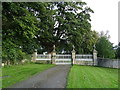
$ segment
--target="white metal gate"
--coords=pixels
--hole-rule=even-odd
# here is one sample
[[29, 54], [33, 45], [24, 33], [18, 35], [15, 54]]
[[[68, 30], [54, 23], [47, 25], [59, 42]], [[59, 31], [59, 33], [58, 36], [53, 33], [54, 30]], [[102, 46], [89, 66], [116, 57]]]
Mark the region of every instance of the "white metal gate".
[[[75, 58], [74, 64], [89, 65], [92, 65], [93, 63], [93, 55], [87, 54], [77, 54], [76, 53]], [[73, 63], [72, 60], [72, 55], [70, 54], [58, 54], [55, 56], [55, 60], [54, 63], [58, 65], [65, 64], [63, 65], [68, 64], [72, 64]], [[41, 54], [37, 54], [36, 61], [48, 61], [52, 62], [52, 58], [51, 60], [52, 57], [51, 54], [47, 54], [45, 55]]]
[[50, 60], [51, 62], [51, 54], [45, 54], [47, 55], [39, 54], [38, 53], [36, 60], [45, 61], [46, 61]]
[[71, 64], [72, 63], [71, 60], [71, 55], [69, 54], [63, 54], [65, 55], [61, 54], [57, 54], [56, 57], [55, 64], [58, 64], [56, 65], [61, 64]]

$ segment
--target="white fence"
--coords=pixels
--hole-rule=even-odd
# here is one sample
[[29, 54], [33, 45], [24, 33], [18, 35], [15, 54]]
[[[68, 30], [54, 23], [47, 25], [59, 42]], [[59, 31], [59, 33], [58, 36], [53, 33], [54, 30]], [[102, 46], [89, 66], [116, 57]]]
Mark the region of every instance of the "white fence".
[[55, 64], [71, 64], [71, 55], [69, 54], [61, 55], [63, 54], [57, 54], [56, 57]]
[[[72, 60], [72, 55], [70, 54], [57, 54], [56, 56], [55, 54], [55, 59], [54, 64], [72, 64], [73, 63]], [[93, 59], [93, 55], [87, 54], [76, 54], [75, 56], [75, 60], [76, 64], [81, 64], [86, 62], [90, 62], [92, 65]], [[51, 61], [52, 63], [52, 58], [51, 54], [47, 54], [45, 55], [41, 54], [37, 54], [37, 56], [36, 60], [39, 61]]]
[[94, 48], [93, 53], [94, 54], [76, 54], [75, 49], [74, 51], [74, 46], [72, 51], [71, 54], [57, 54], [55, 50], [55, 45], [54, 48], [52, 52], [50, 53], [52, 54], [47, 54], [45, 55], [41, 54], [37, 54], [37, 53], [36, 49], [35, 52], [33, 54], [33, 59], [31, 59], [35, 62], [36, 61], [40, 61], [45, 62], [43, 61], [47, 62], [45, 61], [49, 62], [49, 61], [53, 64], [73, 64], [71, 65], [75, 64], [90, 65], [97, 65], [97, 52]]
[[85, 54], [76, 54], [75, 60], [78, 61], [93, 61], [93, 55], [87, 54], [89, 55]]
[[45, 54], [47, 55], [39, 54], [38, 53], [36, 60], [42, 60], [40, 61], [44, 60], [48, 60], [46, 61], [51, 60], [51, 54]]

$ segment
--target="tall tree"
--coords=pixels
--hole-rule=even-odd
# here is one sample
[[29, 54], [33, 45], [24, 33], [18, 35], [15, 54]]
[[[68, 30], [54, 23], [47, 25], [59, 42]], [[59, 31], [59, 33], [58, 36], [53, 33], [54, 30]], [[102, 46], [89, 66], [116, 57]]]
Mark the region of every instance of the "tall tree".
[[[24, 49], [26, 53], [27, 51], [25, 50], [27, 50], [33, 41], [34, 44], [33, 40], [35, 37], [36, 31], [41, 30], [36, 26], [38, 22], [36, 18], [33, 13], [29, 11], [30, 5], [28, 9], [28, 3], [11, 3], [7, 2], [2, 4], [3, 6], [2, 15], [3, 13], [2, 18], [3, 16], [2, 21], [3, 21], [2, 25], [3, 29], [2, 35], [3, 34], [3, 45], [5, 48], [6, 44], [10, 42], [16, 45], [16, 48], [19, 48], [21, 46], [22, 49], [23, 47], [23, 51]], [[5, 42], [7, 43], [4, 44], [4, 42]], [[30, 52], [30, 49], [29, 50]]]
[[41, 29], [37, 27], [38, 23], [39, 22], [35, 16], [36, 14], [35, 15], [35, 10], [31, 9], [33, 8], [35, 3], [29, 3], [15, 2], [17, 3], [9, 2], [3, 2], [2, 5], [3, 9], [2, 10], [2, 37], [3, 43], [2, 41], [3, 48], [2, 46], [3, 54], [2, 52], [3, 60], [11, 60], [11, 61], [16, 59], [17, 58], [21, 56], [23, 56], [24, 52], [27, 53], [32, 53], [33, 51], [36, 47], [36, 42], [35, 35], [36, 35], [38, 30], [40, 30]]
[[115, 53], [113, 49], [113, 45], [109, 40], [107, 36], [107, 34], [103, 35], [104, 34], [100, 35], [100, 37], [96, 45], [96, 49], [98, 52], [98, 56], [104, 58], [115, 58]]
[[17, 51], [25, 53], [31, 53], [35, 50], [33, 49], [38, 49], [38, 52], [41, 53], [44, 51], [51, 52], [53, 48], [52, 46], [55, 44], [57, 48], [57, 52], [62, 52], [63, 50], [67, 52], [65, 53], [69, 53], [72, 49], [72, 45], [74, 45], [76, 49], [77, 53], [91, 53], [93, 48], [92, 47], [96, 42], [97, 34], [96, 32], [91, 30], [91, 26], [90, 21], [91, 21], [90, 17], [90, 13], [94, 12], [89, 8], [85, 2], [56, 2], [48, 3], [36, 2], [32, 3], [24, 2], [5, 2], [1, 5], [3, 5], [2, 15], [3, 39], [3, 43], [2, 41], [3, 47], [3, 57], [9, 59], [15, 59], [16, 55], [14, 52]]
[[[54, 2], [56, 3], [51, 3], [49, 6], [49, 10], [53, 12], [54, 13], [50, 13], [49, 11], [49, 16], [46, 16], [46, 18], [39, 19], [42, 20], [43, 20], [44, 25], [41, 25], [45, 27], [40, 27], [42, 30], [42, 32], [40, 31], [38, 39], [43, 46], [48, 52], [52, 50], [52, 46], [55, 44], [57, 48], [57, 51], [60, 51], [65, 50], [66, 52], [70, 52], [72, 48], [72, 45], [75, 45], [77, 53], [90, 53], [91, 50], [92, 52], [92, 48], [89, 48], [87, 47], [86, 46], [89, 45], [86, 41], [90, 41], [91, 37], [93, 35], [90, 35], [92, 31], [91, 30], [90, 17], [90, 13], [94, 13], [93, 12], [89, 7], [87, 7], [85, 2]], [[91, 40], [92, 42], [91, 41], [90, 47], [92, 47], [94, 43], [95, 44], [94, 40]], [[86, 47], [86, 49], [87, 50], [82, 49], [85, 48]], [[86, 38], [87, 36], [87, 40]]]

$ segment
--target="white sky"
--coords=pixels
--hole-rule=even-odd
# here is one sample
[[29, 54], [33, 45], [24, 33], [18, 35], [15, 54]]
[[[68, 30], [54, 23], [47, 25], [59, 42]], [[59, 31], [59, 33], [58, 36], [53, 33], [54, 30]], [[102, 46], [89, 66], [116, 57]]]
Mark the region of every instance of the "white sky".
[[120, 0], [81, 0], [84, 1], [88, 4], [86, 5], [91, 8], [94, 12], [95, 13], [91, 14], [91, 20], [92, 20], [91, 22], [92, 26], [92, 30], [95, 30], [99, 32], [102, 31], [106, 32], [108, 29], [109, 33], [110, 37], [111, 35], [110, 41], [116, 45], [118, 44], [118, 3]]

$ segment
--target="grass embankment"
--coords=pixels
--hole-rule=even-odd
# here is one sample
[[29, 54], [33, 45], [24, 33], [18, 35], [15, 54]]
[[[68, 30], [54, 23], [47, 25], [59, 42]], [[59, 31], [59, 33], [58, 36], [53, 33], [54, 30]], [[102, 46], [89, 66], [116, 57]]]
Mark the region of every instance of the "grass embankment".
[[70, 72], [68, 78], [67, 88], [118, 88], [118, 69], [114, 69], [106, 68], [99, 67], [85, 66], [76, 66], [78, 65], [72, 67]]
[[22, 65], [19, 65], [13, 66], [2, 68], [2, 88], [4, 88], [14, 84], [17, 82], [24, 80], [35, 74], [39, 72], [41, 72], [49, 68], [54, 66], [55, 65], [47, 64], [26, 64]]

